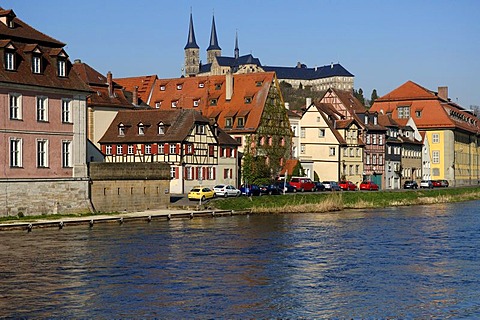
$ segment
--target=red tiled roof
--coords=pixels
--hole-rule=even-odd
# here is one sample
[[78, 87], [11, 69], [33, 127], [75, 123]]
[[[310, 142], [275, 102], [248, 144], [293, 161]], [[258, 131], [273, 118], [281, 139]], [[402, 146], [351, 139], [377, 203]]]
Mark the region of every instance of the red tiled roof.
[[[194, 109], [198, 110], [208, 117], [218, 117], [217, 122], [221, 128], [225, 128], [225, 118], [240, 114], [247, 114], [245, 123], [243, 128], [236, 128], [235, 126], [228, 132], [255, 132], [259, 125], [261, 116], [263, 112], [269, 90], [276, 75], [272, 72], [260, 73], [238, 74], [233, 75], [233, 92], [230, 100], [226, 99], [226, 89], [227, 83], [225, 75], [211, 76], [204, 76], [169, 79], [161, 79], [157, 82], [166, 87], [165, 90], [160, 90], [160, 85], [155, 86], [152, 97], [149, 104], [153, 107], [156, 102], [162, 101], [160, 108], [164, 110], [171, 109], [171, 101], [178, 101], [177, 109]], [[198, 107], [194, 107], [194, 100], [198, 100]], [[212, 99], [217, 99], [216, 105], [212, 105]], [[250, 102], [245, 98], [251, 98]]]
[[367, 110], [365, 106], [355, 97], [351, 91], [340, 90], [332, 88], [328, 89], [332, 91], [337, 95], [337, 96], [340, 100], [344, 106], [357, 113], [365, 113]]
[[286, 160], [284, 165], [279, 174], [279, 176], [284, 176], [286, 172], [289, 176], [292, 176], [293, 172], [299, 161], [298, 159], [289, 159], [287, 160]]
[[[414, 120], [419, 130], [428, 130], [444, 128], [456, 128], [473, 133], [480, 132], [480, 125], [477, 118], [456, 104], [438, 97], [434, 92], [424, 88], [410, 80], [391, 92], [376, 100], [370, 110], [386, 114], [391, 114], [393, 119], [401, 125], [405, 125], [408, 119], [399, 119], [397, 108], [403, 106], [410, 106], [410, 115]], [[418, 111], [420, 116], [416, 115]]]
[[135, 91], [135, 87], [138, 87], [138, 95], [140, 99], [147, 103], [148, 103], [153, 89], [155, 85], [158, 78], [156, 75], [148, 75], [146, 76], [133, 77], [123, 78], [115, 78], [114, 81], [125, 88], [127, 90], [131, 92]]

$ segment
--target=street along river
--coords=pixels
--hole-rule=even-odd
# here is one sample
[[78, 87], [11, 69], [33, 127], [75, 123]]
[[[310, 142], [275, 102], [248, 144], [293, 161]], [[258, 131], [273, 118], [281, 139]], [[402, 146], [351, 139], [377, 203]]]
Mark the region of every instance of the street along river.
[[461, 203], [315, 214], [256, 215], [178, 220], [95, 225], [92, 229], [81, 227], [39, 229], [29, 233], [22, 231], [7, 231], [0, 233], [0, 317], [29, 318], [147, 318], [175, 319], [200, 318], [480, 318], [480, 201]]

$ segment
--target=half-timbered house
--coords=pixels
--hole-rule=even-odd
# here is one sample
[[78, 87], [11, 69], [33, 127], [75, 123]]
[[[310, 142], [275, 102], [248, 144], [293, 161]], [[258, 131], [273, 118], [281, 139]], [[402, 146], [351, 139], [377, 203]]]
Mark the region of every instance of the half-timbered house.
[[169, 163], [171, 167], [170, 172], [171, 179], [170, 188], [170, 193], [186, 193], [192, 186], [200, 185], [213, 186], [218, 183], [237, 184], [237, 176], [238, 156], [237, 151], [239, 143], [227, 134], [216, 125], [211, 125], [208, 119], [195, 110], [151, 110], [119, 111], [104, 135], [100, 140], [101, 148], [107, 162], [162, 162]]

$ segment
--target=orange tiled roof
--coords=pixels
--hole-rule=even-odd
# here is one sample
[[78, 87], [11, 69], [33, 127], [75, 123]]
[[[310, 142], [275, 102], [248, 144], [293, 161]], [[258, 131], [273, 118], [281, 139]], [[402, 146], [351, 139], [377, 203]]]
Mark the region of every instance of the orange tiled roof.
[[158, 77], [155, 75], [148, 75], [146, 76], [133, 77], [123, 78], [115, 78], [114, 81], [123, 87], [128, 91], [133, 92], [136, 86], [138, 88], [138, 97], [144, 102], [148, 103], [151, 94], [154, 86]]
[[[276, 74], [272, 72], [266, 73], [260, 73], [238, 74], [232, 75], [233, 87], [231, 99], [227, 100], [227, 79], [225, 75], [203, 76], [168, 79], [159, 79], [153, 91], [152, 98], [149, 103], [153, 108], [156, 103], [160, 103], [160, 109], [167, 110], [172, 108], [172, 103], [176, 104], [176, 109], [195, 109], [199, 111], [208, 118], [215, 118], [219, 126], [223, 129], [225, 128], [225, 119], [229, 117], [238, 116], [245, 116], [245, 123], [243, 128], [236, 127], [236, 123], [228, 132], [235, 133], [255, 132], [259, 125], [269, 91]], [[198, 107], [193, 105], [198, 103]]]
[[376, 100], [370, 110], [386, 114], [391, 114], [393, 119], [402, 125], [409, 119], [399, 119], [398, 114], [397, 107], [406, 106], [410, 106], [410, 115], [414, 120], [419, 130], [446, 129], [452, 129], [456, 128], [477, 134], [480, 130], [480, 125], [477, 118], [458, 105], [440, 97], [434, 92], [420, 86], [412, 81], [408, 81], [391, 92]]
[[286, 160], [284, 165], [279, 174], [279, 176], [283, 176], [285, 175], [285, 171], [290, 177], [293, 173], [294, 169], [297, 165], [299, 161], [298, 159], [290, 159]]

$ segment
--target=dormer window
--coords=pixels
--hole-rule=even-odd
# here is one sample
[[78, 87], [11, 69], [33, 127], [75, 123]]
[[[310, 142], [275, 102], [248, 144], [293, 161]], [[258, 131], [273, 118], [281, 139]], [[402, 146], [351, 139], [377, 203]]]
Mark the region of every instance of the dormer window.
[[232, 128], [233, 123], [233, 119], [230, 117], [229, 117], [225, 119], [225, 127], [228, 128]]
[[247, 98], [246, 96], [244, 100], [245, 104], [250, 104], [252, 100], [252, 97], [248, 96]]
[[198, 83], [198, 87], [200, 88], [204, 88], [205, 84], [203, 82], [199, 82], [201, 83]]
[[37, 55], [34, 55], [32, 58], [32, 72], [36, 74], [40, 74], [41, 72], [41, 56]]
[[216, 106], [217, 104], [217, 99], [211, 99], [210, 102], [210, 106]]
[[205, 125], [199, 124], [197, 124], [196, 127], [196, 134], [205, 134]]
[[377, 125], [378, 121], [378, 117], [376, 116], [374, 116], [373, 119], [374, 125]]
[[144, 135], [145, 133], [145, 125], [144, 127], [143, 123], [139, 123], [138, 126], [138, 135]]
[[201, 100], [197, 99], [193, 101], [193, 105], [194, 107], [198, 107], [199, 105], [199, 101]]
[[217, 83], [216, 85], [215, 83], [215, 90], [221, 90], [222, 84], [221, 83]]
[[8, 52], [5, 52], [5, 69], [7, 70], [14, 71], [15, 69], [15, 53], [10, 51], [6, 51]]
[[261, 87], [263, 83], [263, 81], [257, 81], [256, 83], [256, 87]]
[[171, 102], [171, 106], [172, 108], [176, 108], [178, 104], [178, 100], [175, 100]]
[[177, 84], [176, 88], [178, 89], [176, 90], [181, 90], [183, 86], [182, 84]]
[[164, 85], [160, 85], [160, 91], [165, 91], [166, 90], [166, 86]]
[[365, 124], [368, 124], [368, 115], [365, 115], [365, 120], [364, 118]]
[[155, 102], [155, 108], [159, 109], [162, 103], [162, 101], [157, 101], [159, 102]]
[[158, 134], [160, 135], [164, 135], [165, 133], [165, 127], [163, 123], [164, 122], [160, 122], [158, 125]]
[[237, 120], [237, 127], [239, 128], [243, 128], [245, 124], [245, 118], [243, 117], [238, 117]]
[[61, 77], [66, 77], [66, 60], [64, 59], [58, 59], [57, 63], [58, 65], [58, 76]]
[[118, 129], [118, 135], [120, 136], [124, 136], [125, 134], [125, 126], [123, 124], [119, 124]]

